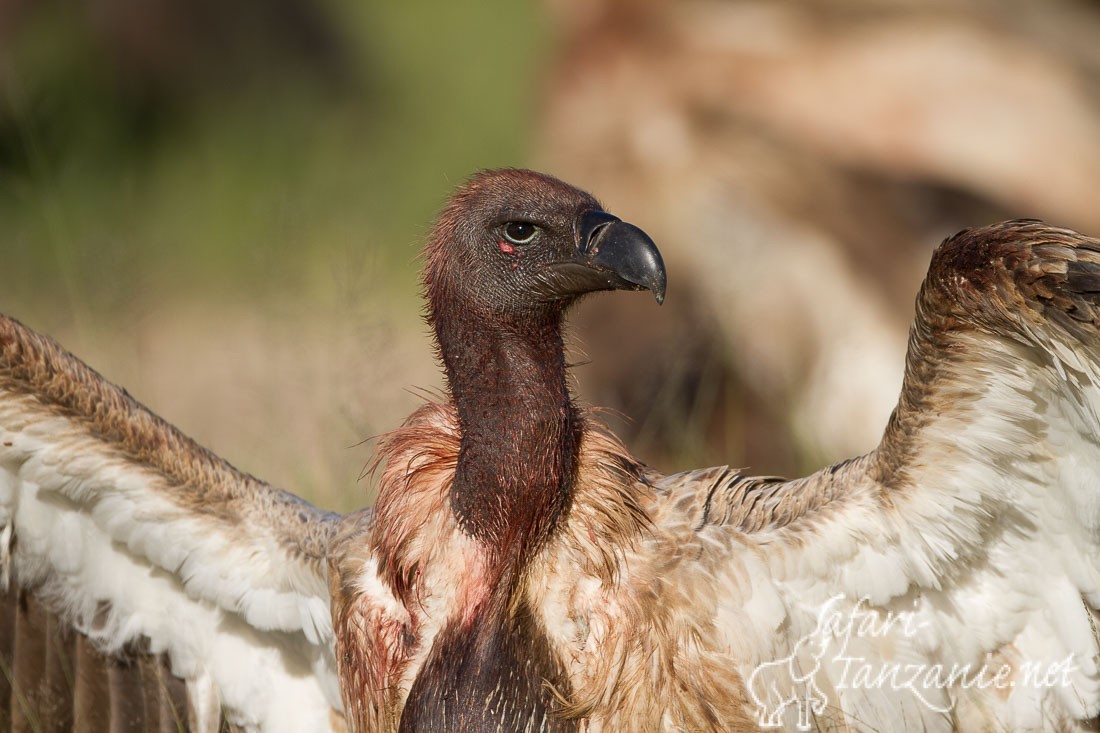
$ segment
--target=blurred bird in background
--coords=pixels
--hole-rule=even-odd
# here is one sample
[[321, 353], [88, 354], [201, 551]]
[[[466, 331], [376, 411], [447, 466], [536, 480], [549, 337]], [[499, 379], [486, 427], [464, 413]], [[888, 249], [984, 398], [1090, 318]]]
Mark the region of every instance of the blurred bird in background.
[[[551, 63], [540, 122], [540, 162], [600, 192], [626, 216], [643, 217], [664, 245], [675, 277], [656, 337], [678, 345], [659, 356], [596, 359], [602, 374], [634, 373], [634, 380], [600, 382], [598, 403], [623, 404], [653, 446], [712, 451], [784, 474], [874, 446], [900, 383], [905, 331], [932, 245], [963, 227], [1021, 215], [1054, 218], [1087, 231], [1100, 225], [1095, 196], [1100, 174], [1100, 7], [1093, 3], [873, 2], [842, 0], [783, 2], [556, 1], [550, 5], [561, 31]], [[691, 279], [697, 297], [684, 297], [674, 282]]]

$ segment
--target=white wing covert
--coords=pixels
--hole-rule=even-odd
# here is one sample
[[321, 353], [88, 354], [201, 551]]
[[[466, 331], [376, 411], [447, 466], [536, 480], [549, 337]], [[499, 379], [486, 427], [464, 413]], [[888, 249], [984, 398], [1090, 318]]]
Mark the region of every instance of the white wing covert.
[[715, 603], [715, 618], [740, 662], [747, 701], [762, 724], [864, 730], [1090, 730], [1100, 712], [1100, 649], [1097, 632], [1100, 604], [1100, 241], [1032, 221], [1018, 221], [960, 233], [939, 247], [917, 302], [902, 395], [878, 449], [800, 480], [752, 479], [713, 469], [662, 477], [654, 485], [680, 507], [693, 503], [690, 532], [730, 549], [709, 553], [707, 577], [733, 591]]
[[[53, 342], [0, 315], [0, 581], [6, 591], [8, 628], [0, 632], [0, 646], [11, 683], [9, 711], [14, 722], [48, 715], [73, 716], [73, 710], [45, 711], [40, 704], [67, 684], [78, 709], [96, 695], [80, 688], [92, 673], [79, 667], [85, 657], [107, 658], [115, 686], [127, 671], [152, 669], [158, 681], [174, 675], [186, 682], [187, 710], [179, 710], [183, 697], [177, 688], [166, 713], [145, 709], [122, 711], [134, 695], [121, 689], [102, 701], [116, 718], [128, 717], [132, 729], [176, 728], [168, 718], [200, 731], [217, 730], [222, 723], [247, 729], [300, 731], [329, 730], [339, 723], [340, 696], [332, 656], [332, 631], [325, 561], [328, 545], [342, 519], [238, 471], [192, 441]], [[44, 663], [20, 658], [35, 653], [34, 614], [49, 612], [49, 628], [61, 634], [47, 640], [52, 656]], [[124, 663], [146, 655], [161, 656], [160, 667]]]

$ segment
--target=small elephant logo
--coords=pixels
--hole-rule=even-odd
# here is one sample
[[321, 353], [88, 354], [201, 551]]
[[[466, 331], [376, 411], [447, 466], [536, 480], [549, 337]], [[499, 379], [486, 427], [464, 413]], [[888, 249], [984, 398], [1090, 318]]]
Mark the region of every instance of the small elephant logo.
[[816, 677], [831, 641], [826, 618], [830, 607], [844, 597], [838, 596], [831, 599], [822, 609], [815, 629], [801, 638], [787, 656], [760, 664], [752, 672], [748, 679], [748, 689], [757, 708], [758, 723], [764, 728], [780, 728], [789, 708], [795, 707], [797, 711], [797, 729], [801, 731], [811, 730], [811, 715], [822, 715], [829, 701], [826, 695], [817, 684]]

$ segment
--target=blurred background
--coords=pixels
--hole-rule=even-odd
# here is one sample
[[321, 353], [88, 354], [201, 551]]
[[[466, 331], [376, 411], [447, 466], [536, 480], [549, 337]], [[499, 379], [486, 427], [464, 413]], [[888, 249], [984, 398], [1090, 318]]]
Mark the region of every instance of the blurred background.
[[420, 311], [416, 254], [434, 213], [452, 188], [477, 168], [514, 164], [541, 168], [592, 191], [615, 213], [647, 229], [665, 252], [670, 283], [665, 307], [640, 294], [590, 298], [573, 317], [572, 370], [584, 402], [612, 408], [605, 416], [640, 458], [664, 470], [726, 463], [760, 473], [792, 475], [873, 447], [897, 396], [913, 300], [934, 246], [957, 229], [1029, 215], [1100, 235], [1100, 5], [1096, 0], [680, 0], [561, 0], [452, 3], [365, 3], [346, 0], [0, 0], [0, 310], [53, 337], [142, 401], [240, 467], [338, 510], [370, 501], [371, 481], [361, 475], [377, 435], [397, 425], [440, 380]]

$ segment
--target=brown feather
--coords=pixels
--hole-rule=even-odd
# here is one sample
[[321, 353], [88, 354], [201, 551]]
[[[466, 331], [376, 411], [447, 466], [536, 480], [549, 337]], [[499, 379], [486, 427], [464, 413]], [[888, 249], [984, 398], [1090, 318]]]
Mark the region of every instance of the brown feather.
[[1059, 337], [1047, 330], [1061, 331], [1071, 341], [1096, 339], [1100, 318], [1100, 299], [1091, 289], [1092, 275], [1100, 265], [1100, 240], [1031, 220], [1019, 220], [962, 232], [946, 240], [934, 254], [928, 275], [917, 298], [917, 317], [911, 330], [901, 397], [869, 469], [876, 480], [892, 487], [906, 484], [905, 468], [913, 457], [920, 429], [947, 407], [959, 412], [977, 396], [966, 387], [970, 380], [953, 378], [956, 373], [968, 373], [983, 356], [971, 347], [973, 333], [998, 339], [1007, 338], [1023, 342], [1039, 338], [1038, 346], [1047, 347]]
[[[238, 470], [179, 431], [46, 336], [35, 333], [10, 317], [0, 315], [0, 391], [31, 396], [40, 408], [70, 418], [104, 441], [103, 451], [117, 453], [122, 460], [148, 466], [164, 476], [163, 486], [151, 487], [182, 508], [234, 526], [251, 516], [262, 515], [265, 522], [283, 527], [282, 542], [290, 557], [299, 558], [320, 570], [329, 537], [334, 528], [333, 515], [316, 508], [292, 494], [272, 488], [257, 479]], [[186, 491], [171, 489], [186, 486]]]

